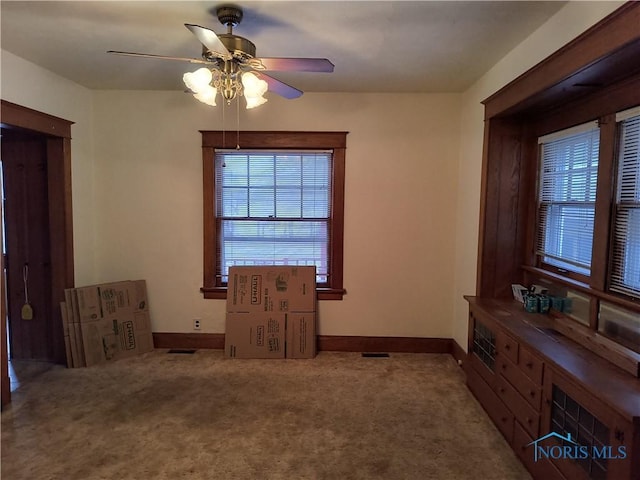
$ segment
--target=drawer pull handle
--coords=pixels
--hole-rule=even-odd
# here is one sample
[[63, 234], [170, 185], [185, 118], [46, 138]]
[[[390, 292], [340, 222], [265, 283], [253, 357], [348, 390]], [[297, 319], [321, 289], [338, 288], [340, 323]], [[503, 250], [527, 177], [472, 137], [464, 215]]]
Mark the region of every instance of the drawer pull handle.
[[505, 389], [504, 388], [500, 388], [499, 391], [500, 393], [504, 393], [505, 391]]
[[624, 431], [620, 431], [622, 430], [616, 428], [615, 431], [615, 438], [622, 443], [624, 443]]
[[510, 350], [510, 348], [511, 348], [509, 344], [506, 344], [505, 347], [506, 350]]
[[532, 424], [532, 420], [529, 418], [527, 418], [527, 424], [530, 425]]
[[506, 364], [501, 364], [501, 368], [504, 370], [506, 370], [507, 366]]
[[530, 391], [530, 395], [533, 399], [536, 395], [536, 392], [534, 391]]
[[526, 365], [526, 367], [531, 368], [533, 368], [533, 364], [532, 362], [528, 362], [524, 365]]

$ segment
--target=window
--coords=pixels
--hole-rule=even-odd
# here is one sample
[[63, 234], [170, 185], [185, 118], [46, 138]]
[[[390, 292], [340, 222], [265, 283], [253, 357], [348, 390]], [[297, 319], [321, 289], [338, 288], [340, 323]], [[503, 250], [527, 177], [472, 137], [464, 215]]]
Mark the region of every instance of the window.
[[536, 233], [533, 243], [535, 255], [524, 269], [533, 275], [529, 283], [547, 283], [551, 295], [571, 299], [571, 310], [563, 312], [563, 317], [573, 320], [590, 330], [636, 352], [640, 352], [640, 219], [640, 106], [619, 112], [602, 114], [597, 121], [538, 137], [539, 149], [537, 195], [537, 214], [534, 218]]
[[612, 270], [610, 285], [612, 291], [630, 295], [640, 298], [640, 107], [618, 115], [620, 137], [619, 146], [615, 211], [613, 231], [613, 247]]
[[596, 123], [584, 125], [539, 138], [541, 156], [539, 172], [537, 254], [541, 262], [557, 267], [562, 272], [570, 271], [587, 276], [590, 274], [593, 239], [598, 163], [599, 131]]
[[227, 282], [229, 267], [239, 265], [316, 265], [317, 284], [324, 286], [328, 284], [329, 231], [331, 212], [331, 175], [332, 151], [306, 151], [220, 150], [215, 153], [216, 215], [220, 240], [220, 273], [223, 283]]
[[340, 299], [344, 293], [342, 283], [342, 264], [345, 133], [341, 132], [240, 132], [240, 149], [225, 149], [223, 132], [203, 132], [204, 196], [204, 285], [202, 290], [206, 298], [225, 298], [229, 266], [237, 265], [316, 265], [319, 299]]

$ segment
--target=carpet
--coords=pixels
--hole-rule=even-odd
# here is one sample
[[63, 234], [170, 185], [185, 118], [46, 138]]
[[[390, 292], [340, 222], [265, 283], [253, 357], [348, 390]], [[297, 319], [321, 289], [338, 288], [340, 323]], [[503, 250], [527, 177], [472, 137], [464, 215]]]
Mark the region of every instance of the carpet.
[[51, 368], [13, 393], [13, 403], [2, 414], [2, 479], [226, 479], [478, 479], [519, 480], [531, 478], [465, 385], [464, 373], [449, 354], [390, 354], [389, 358], [364, 358], [357, 353], [322, 352], [313, 360], [244, 360], [224, 358], [222, 350], [200, 350], [193, 354], [170, 354], [164, 349], [133, 358], [84, 369]]

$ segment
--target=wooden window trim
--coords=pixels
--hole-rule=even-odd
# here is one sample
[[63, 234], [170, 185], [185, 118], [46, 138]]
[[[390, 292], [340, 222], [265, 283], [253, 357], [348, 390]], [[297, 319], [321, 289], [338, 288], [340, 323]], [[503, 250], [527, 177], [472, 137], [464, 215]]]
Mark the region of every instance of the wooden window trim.
[[318, 300], [341, 300], [346, 292], [343, 286], [344, 199], [346, 139], [347, 132], [328, 132], [252, 131], [245, 132], [201, 131], [202, 139], [203, 185], [203, 235], [204, 239], [203, 264], [203, 286], [201, 290], [205, 299], [226, 299], [227, 287], [217, 284], [216, 276], [217, 266], [216, 240], [218, 235], [215, 218], [215, 194], [214, 155], [216, 149], [236, 148], [237, 144], [249, 149], [333, 149], [332, 194], [331, 249], [330, 255], [331, 263], [330, 288], [317, 288]]

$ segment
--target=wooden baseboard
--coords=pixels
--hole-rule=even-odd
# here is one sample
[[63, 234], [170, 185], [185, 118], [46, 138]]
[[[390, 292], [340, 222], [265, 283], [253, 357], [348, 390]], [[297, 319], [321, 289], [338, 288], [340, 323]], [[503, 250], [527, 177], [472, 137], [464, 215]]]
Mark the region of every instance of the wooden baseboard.
[[464, 350], [456, 341], [452, 339], [451, 342], [451, 354], [461, 367], [464, 365], [466, 361], [467, 354]]
[[370, 352], [438, 353], [450, 353], [451, 349], [451, 339], [435, 338], [393, 337], [340, 336], [318, 336], [318, 351]]
[[[317, 336], [317, 343], [318, 351], [369, 352], [423, 353], [451, 353], [456, 360], [465, 358], [464, 351], [451, 339], [441, 338], [388, 337], [347, 336]], [[160, 348], [220, 349], [224, 349], [224, 334], [190, 333], [174, 333], [159, 332], [153, 333], [154, 347]]]

